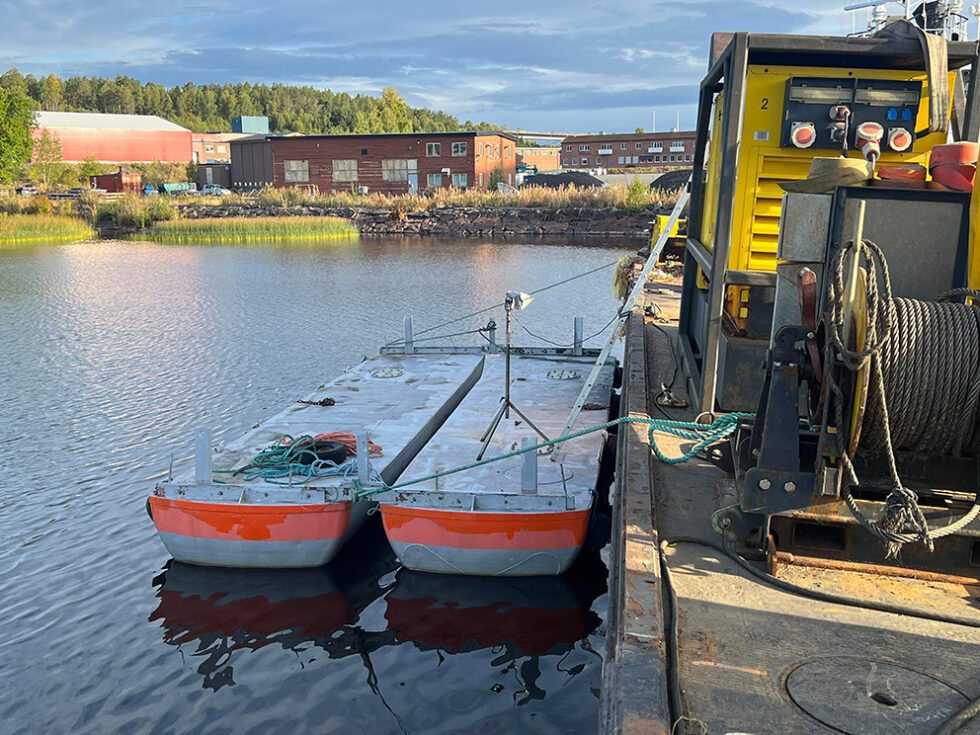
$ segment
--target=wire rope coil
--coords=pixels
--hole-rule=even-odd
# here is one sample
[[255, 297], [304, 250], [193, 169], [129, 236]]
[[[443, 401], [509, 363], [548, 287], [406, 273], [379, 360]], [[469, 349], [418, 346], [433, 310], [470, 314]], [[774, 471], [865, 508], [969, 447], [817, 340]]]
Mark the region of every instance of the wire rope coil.
[[[850, 489], [860, 483], [846, 447], [843, 392], [831, 372], [825, 373], [835, 404], [837, 450], [845, 470], [843, 498], [860, 525], [885, 543], [889, 557], [895, 557], [905, 543], [921, 542], [931, 550], [935, 539], [958, 532], [980, 515], [980, 491], [976, 495], [972, 506], [959, 520], [931, 530], [914, 491], [902, 484], [895, 458], [895, 448], [932, 456], [976, 456], [980, 451], [980, 308], [951, 300], [966, 296], [980, 303], [980, 292], [956, 288], [933, 302], [893, 297], [887, 261], [879, 246], [865, 239], [857, 249], [852, 241], [844, 244], [833, 261], [829, 289], [830, 314], [827, 328], [826, 365], [837, 363], [853, 373], [864, 367], [870, 368], [868, 407], [863, 423], [859, 448], [883, 455], [887, 463], [891, 485], [881, 517], [873, 520], [860, 509]], [[866, 298], [867, 302], [865, 343], [858, 349], [845, 345], [845, 262], [852, 252], [866, 271]]]

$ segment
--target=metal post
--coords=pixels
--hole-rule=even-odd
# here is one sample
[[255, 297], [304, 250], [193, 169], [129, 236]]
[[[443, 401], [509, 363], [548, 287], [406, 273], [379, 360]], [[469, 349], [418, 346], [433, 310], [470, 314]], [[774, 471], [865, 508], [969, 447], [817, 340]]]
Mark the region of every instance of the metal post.
[[854, 246], [850, 254], [847, 267], [848, 277], [844, 298], [843, 309], [844, 324], [842, 337], [846, 349], [850, 349], [849, 344], [851, 329], [851, 320], [854, 303], [856, 299], [858, 285], [861, 255], [863, 251], [863, 235], [866, 207], [866, 202], [863, 198], [856, 201], [856, 209], [854, 222], [853, 235]]
[[407, 315], [404, 319], [404, 354], [414, 354], [415, 352], [413, 334], [413, 318]]
[[509, 412], [511, 403], [510, 398], [510, 368], [512, 337], [512, 314], [513, 304], [509, 298], [505, 303], [505, 384], [504, 407], [504, 418], [509, 418]]
[[357, 465], [358, 479], [362, 487], [366, 486], [370, 483], [369, 464], [369, 436], [366, 428], [361, 428], [356, 435], [356, 461]]
[[488, 353], [493, 354], [497, 353], [496, 334], [496, 321], [490, 321], [488, 330]]
[[212, 433], [210, 428], [198, 428], [195, 434], [195, 482], [198, 484], [208, 484], [212, 482], [212, 460], [211, 437]]
[[576, 316], [574, 319], [574, 330], [573, 351], [573, 355], [577, 356], [581, 356], [583, 353], [584, 318], [581, 316]]
[[530, 495], [537, 495], [538, 473], [538, 458], [537, 451], [529, 451], [538, 444], [533, 437], [524, 437], [521, 443], [521, 447], [526, 453], [522, 455], [521, 494]]

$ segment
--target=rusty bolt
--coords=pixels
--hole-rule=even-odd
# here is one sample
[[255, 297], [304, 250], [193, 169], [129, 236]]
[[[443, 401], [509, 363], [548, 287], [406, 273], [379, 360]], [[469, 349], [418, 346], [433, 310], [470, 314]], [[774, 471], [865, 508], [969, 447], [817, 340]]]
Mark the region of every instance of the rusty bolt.
[[771, 484], [770, 479], [764, 478], [759, 481], [758, 486], [760, 490], [765, 491], [771, 488]]
[[784, 484], [783, 488], [785, 492], [791, 494], [795, 492], [797, 488], [795, 482], [789, 481]]

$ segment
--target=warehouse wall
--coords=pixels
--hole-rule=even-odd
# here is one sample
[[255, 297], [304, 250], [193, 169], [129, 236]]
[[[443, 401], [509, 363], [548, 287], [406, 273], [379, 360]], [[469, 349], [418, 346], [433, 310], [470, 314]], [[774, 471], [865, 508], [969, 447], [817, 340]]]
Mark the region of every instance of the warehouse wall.
[[[192, 135], [190, 131], [138, 131], [107, 128], [47, 128], [48, 132], [59, 139], [62, 150], [62, 159], [66, 162], [80, 162], [91, 156], [104, 163], [167, 162], [186, 163], [192, 161]], [[35, 139], [41, 136], [41, 128], [34, 131]]]

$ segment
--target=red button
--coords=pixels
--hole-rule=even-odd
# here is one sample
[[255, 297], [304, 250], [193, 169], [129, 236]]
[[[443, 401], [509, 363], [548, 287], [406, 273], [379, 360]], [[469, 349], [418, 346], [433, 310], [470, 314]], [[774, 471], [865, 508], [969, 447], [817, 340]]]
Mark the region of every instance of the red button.
[[791, 140], [796, 147], [803, 148], [809, 147], [814, 141], [816, 136], [813, 125], [808, 123], [802, 123], [793, 128], [791, 135]]
[[889, 147], [895, 151], [900, 152], [907, 150], [910, 146], [912, 142], [911, 134], [904, 129], [900, 128], [891, 131], [889, 135]]

